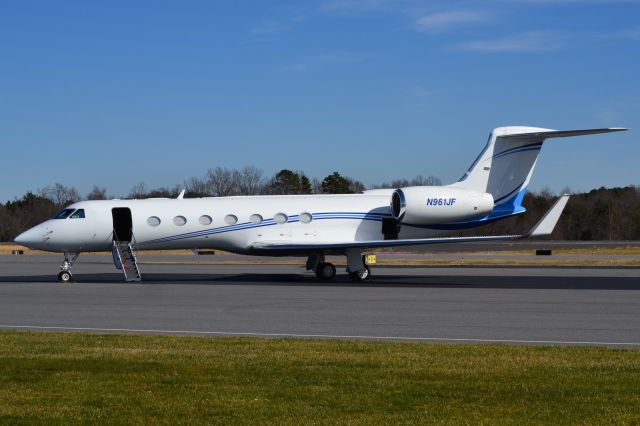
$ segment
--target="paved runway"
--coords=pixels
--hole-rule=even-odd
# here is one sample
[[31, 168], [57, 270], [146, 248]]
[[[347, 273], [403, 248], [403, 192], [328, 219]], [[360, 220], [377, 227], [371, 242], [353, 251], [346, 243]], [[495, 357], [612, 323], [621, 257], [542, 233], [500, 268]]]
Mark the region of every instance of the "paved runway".
[[60, 330], [119, 331], [216, 335], [243, 335], [317, 337], [383, 338], [400, 340], [577, 344], [601, 344], [640, 347], [640, 269], [530, 268], [375, 268], [373, 281], [354, 285], [342, 274], [334, 283], [318, 283], [311, 274], [296, 266], [267, 266], [142, 264], [144, 280], [141, 284], [124, 283], [107, 256], [84, 256], [74, 268], [77, 284], [64, 285], [54, 282], [60, 260], [59, 256], [0, 256], [0, 329], [33, 328]]

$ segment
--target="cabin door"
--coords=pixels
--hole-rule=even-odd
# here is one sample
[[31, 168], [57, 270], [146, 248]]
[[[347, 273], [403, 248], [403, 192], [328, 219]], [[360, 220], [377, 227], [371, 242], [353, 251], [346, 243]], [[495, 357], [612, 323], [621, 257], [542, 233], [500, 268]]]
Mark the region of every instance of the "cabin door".
[[112, 209], [113, 227], [113, 240], [115, 241], [132, 242], [132, 217], [131, 212], [129, 208], [123, 208], [120, 207]]

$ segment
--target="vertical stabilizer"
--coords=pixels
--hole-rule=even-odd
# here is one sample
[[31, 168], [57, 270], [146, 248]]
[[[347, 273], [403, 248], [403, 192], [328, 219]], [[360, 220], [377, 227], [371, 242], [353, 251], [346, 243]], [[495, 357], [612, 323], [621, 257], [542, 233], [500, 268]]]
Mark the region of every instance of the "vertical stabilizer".
[[493, 195], [495, 206], [491, 217], [498, 217], [521, 213], [525, 211], [521, 204], [538, 158], [539, 153], [545, 139], [559, 137], [566, 137], [626, 130], [621, 128], [612, 128], [560, 131], [542, 128], [518, 126], [508, 126], [494, 129], [490, 135], [486, 147], [462, 178], [451, 186], [459, 188], [489, 193]]

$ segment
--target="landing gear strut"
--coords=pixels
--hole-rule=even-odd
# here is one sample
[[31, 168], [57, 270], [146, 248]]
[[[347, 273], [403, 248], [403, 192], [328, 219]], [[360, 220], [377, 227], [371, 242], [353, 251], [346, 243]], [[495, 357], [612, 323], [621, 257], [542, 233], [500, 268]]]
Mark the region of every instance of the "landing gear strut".
[[78, 258], [80, 254], [79, 252], [64, 252], [64, 260], [61, 266], [61, 271], [58, 275], [58, 281], [62, 283], [68, 283], [75, 282], [71, 273], [71, 268]]

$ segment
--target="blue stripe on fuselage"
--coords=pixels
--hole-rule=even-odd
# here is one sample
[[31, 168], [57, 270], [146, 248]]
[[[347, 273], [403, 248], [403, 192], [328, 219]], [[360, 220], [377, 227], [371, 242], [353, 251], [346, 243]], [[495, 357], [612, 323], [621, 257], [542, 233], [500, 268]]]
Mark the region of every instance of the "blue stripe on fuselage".
[[[257, 224], [250, 222], [208, 229], [163, 237], [138, 243], [138, 245], [147, 245], [160, 243], [200, 237], [241, 230], [249, 229], [267, 226], [273, 226], [277, 224], [273, 219], [269, 219]], [[313, 220], [342, 219], [354, 219], [374, 221], [381, 221], [386, 217], [392, 217], [388, 214], [363, 212], [323, 212], [321, 213], [312, 213]], [[286, 223], [292, 223], [299, 222], [299, 215], [291, 215]]]

